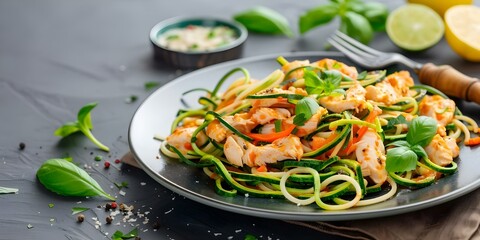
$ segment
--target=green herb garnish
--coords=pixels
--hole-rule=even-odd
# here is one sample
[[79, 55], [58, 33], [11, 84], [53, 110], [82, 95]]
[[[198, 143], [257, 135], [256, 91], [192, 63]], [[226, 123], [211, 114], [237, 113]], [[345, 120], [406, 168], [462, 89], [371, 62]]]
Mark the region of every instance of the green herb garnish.
[[115, 198], [106, 193], [96, 181], [85, 171], [74, 164], [64, 159], [51, 159], [44, 162], [38, 170], [36, 174], [40, 182], [48, 189], [60, 195], [69, 196], [85, 197], [88, 196], [101, 196], [111, 200], [115, 200]]
[[55, 130], [54, 135], [62, 137], [65, 137], [77, 132], [81, 132], [97, 146], [101, 149], [108, 152], [109, 148], [96, 139], [90, 130], [94, 128], [91, 121], [91, 111], [96, 107], [97, 103], [93, 102], [95, 103], [90, 103], [82, 107], [79, 111], [77, 115], [77, 120], [74, 122], [68, 122], [62, 126]]
[[340, 83], [343, 77], [339, 71], [335, 70], [326, 70], [322, 71], [318, 74], [314, 71], [310, 69], [304, 69], [304, 75], [306, 90], [309, 95], [318, 95], [318, 97], [323, 97], [328, 96], [334, 94], [344, 94], [344, 90], [339, 88]]
[[83, 207], [74, 207], [70, 210], [72, 211], [72, 215], [74, 215], [88, 210], [91, 208]]
[[148, 91], [153, 89], [157, 87], [158, 85], [159, 87], [159, 83], [157, 82], [153, 82], [154, 81], [150, 82], [146, 82], [144, 85], [146, 91]]
[[138, 229], [136, 228], [125, 234], [118, 230], [112, 235], [112, 240], [117, 240], [130, 239], [134, 238], [138, 236]]
[[122, 188], [126, 188], [128, 187], [128, 183], [124, 181], [120, 182], [122, 183], [118, 183], [114, 182], [114, 184], [120, 191]]
[[298, 126], [302, 126], [316, 113], [320, 106], [319, 105], [314, 99], [307, 97], [305, 97], [297, 102], [295, 109], [295, 116], [293, 120], [293, 123]]
[[421, 116], [412, 120], [409, 126], [409, 129], [407, 133], [406, 140], [399, 140], [388, 145], [396, 147], [387, 150], [386, 163], [386, 170], [389, 172], [401, 172], [413, 170], [416, 168], [418, 157], [426, 157], [427, 155], [423, 147], [429, 144], [437, 132], [437, 122], [432, 117]]

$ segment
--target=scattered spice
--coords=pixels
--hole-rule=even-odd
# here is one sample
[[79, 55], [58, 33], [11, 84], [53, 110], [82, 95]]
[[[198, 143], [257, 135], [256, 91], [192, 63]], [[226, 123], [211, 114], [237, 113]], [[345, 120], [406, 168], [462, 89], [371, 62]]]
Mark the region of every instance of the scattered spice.
[[111, 208], [114, 209], [118, 208], [117, 207], [117, 203], [116, 202], [112, 202], [111, 204]]
[[26, 146], [25, 143], [21, 142], [19, 144], [19, 150], [24, 150]]
[[121, 163], [121, 160], [119, 159], [115, 159], [114, 163], [115, 162], [117, 164]]
[[94, 160], [96, 161], [100, 161], [104, 158], [102, 156], [98, 155], [94, 157]]
[[112, 207], [111, 203], [106, 203], [105, 208], [106, 211], [110, 211], [108, 210], [112, 209]]
[[133, 95], [130, 96], [125, 99], [126, 104], [127, 103], [131, 103], [135, 102], [138, 98], [137, 96]]
[[111, 164], [110, 163], [109, 161], [105, 161], [104, 164], [104, 168], [107, 169], [109, 168]]
[[79, 214], [77, 217], [77, 222], [81, 223], [85, 220], [85, 216], [83, 214]]
[[160, 229], [160, 225], [159, 221], [156, 221], [152, 224], [152, 228], [156, 230]]
[[54, 206], [54, 204], [52, 203], [50, 203], [48, 204], [49, 208], [53, 208]]
[[27, 225], [27, 229], [32, 229], [33, 227], [33, 225], [29, 224]]
[[111, 224], [113, 220], [114, 219], [110, 216], [107, 216], [106, 219], [106, 224]]

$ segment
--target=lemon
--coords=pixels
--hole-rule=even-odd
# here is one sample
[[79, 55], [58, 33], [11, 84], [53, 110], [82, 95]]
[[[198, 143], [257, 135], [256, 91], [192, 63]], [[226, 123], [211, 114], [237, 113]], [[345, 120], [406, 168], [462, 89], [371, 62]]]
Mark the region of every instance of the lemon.
[[408, 0], [409, 3], [423, 4], [431, 8], [436, 11], [439, 15], [443, 17], [445, 12], [451, 7], [456, 5], [465, 4], [472, 4], [473, 0]]
[[401, 48], [412, 51], [418, 51], [426, 49], [436, 44], [443, 37], [444, 31], [444, 24], [442, 18], [437, 13], [427, 6], [419, 4], [407, 4], [400, 7], [391, 12], [387, 19], [386, 27], [387, 33], [392, 42]]
[[459, 5], [451, 8], [445, 13], [445, 19], [446, 31], [445, 36], [448, 43], [453, 50], [459, 55], [465, 59], [476, 62], [480, 62], [480, 8], [472, 5]]

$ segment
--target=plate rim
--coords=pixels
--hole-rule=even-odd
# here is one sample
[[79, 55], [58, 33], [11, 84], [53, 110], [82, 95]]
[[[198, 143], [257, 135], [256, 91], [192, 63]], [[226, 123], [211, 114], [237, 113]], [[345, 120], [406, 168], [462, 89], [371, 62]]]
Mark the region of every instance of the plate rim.
[[[351, 212], [328, 211], [322, 210], [319, 212], [298, 212], [298, 213], [267, 209], [262, 209], [246, 206], [237, 205], [208, 197], [177, 185], [176, 183], [154, 172], [152, 168], [140, 158], [133, 145], [132, 138], [132, 133], [138, 112], [156, 93], [175, 84], [185, 78], [191, 78], [191, 77], [204, 72], [214, 71], [230, 65], [254, 62], [270, 59], [275, 60], [279, 55], [286, 58], [305, 57], [336, 57], [349, 58], [340, 52], [316, 51], [311, 51], [305, 52], [302, 51], [298, 52], [288, 52], [262, 55], [249, 57], [228, 61], [210, 66], [184, 74], [163, 85], [151, 93], [138, 107], [135, 111], [131, 119], [128, 130], [128, 137], [129, 147], [132, 154], [136, 161], [147, 174], [163, 186], [176, 193], [187, 198], [205, 205], [219, 209], [251, 216], [282, 220], [317, 221], [338, 221], [368, 219], [396, 215], [415, 211], [438, 205], [460, 197], [477, 189], [480, 185], [480, 178], [460, 188], [446, 194], [422, 201], [416, 203], [392, 207], [387, 209], [377, 209], [365, 211]], [[406, 69], [411, 69], [405, 66]]]

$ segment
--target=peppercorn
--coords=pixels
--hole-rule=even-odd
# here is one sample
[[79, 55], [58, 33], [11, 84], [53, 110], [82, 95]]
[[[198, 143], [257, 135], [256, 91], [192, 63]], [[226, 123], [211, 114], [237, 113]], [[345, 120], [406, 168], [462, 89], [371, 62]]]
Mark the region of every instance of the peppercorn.
[[110, 203], [106, 203], [105, 208], [106, 211], [110, 210], [111, 208], [112, 210], [112, 205]]
[[160, 229], [160, 223], [157, 221], [153, 223], [152, 228], [157, 230]]
[[79, 214], [77, 217], [77, 222], [81, 223], [82, 222], [85, 220], [85, 216], [83, 214]]
[[104, 168], [107, 169], [110, 167], [110, 162], [106, 161], [104, 163]]
[[118, 208], [117, 207], [117, 203], [116, 202], [112, 202], [111, 204], [111, 208], [114, 209]]
[[107, 216], [106, 218], [106, 222], [107, 224], [111, 224], [113, 219], [111, 216]]
[[115, 159], [114, 163], [115, 162], [117, 164], [118, 164], [122, 161], [119, 159]]
[[19, 144], [19, 150], [24, 150], [26, 146], [25, 143], [21, 142]]

